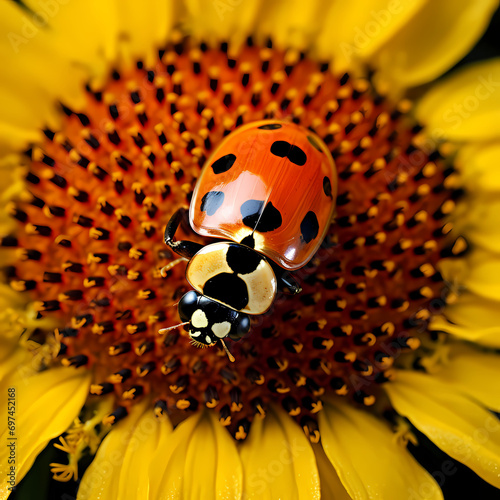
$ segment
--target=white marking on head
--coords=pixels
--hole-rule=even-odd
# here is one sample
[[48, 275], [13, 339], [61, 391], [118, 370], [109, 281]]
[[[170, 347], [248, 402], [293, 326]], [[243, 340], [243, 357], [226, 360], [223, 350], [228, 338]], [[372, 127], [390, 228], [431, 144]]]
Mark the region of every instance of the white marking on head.
[[196, 328], [204, 328], [208, 326], [208, 320], [206, 316], [205, 312], [200, 309], [197, 309], [193, 314], [191, 318], [191, 324]]
[[212, 344], [212, 340], [209, 335], [206, 335], [205, 340], [207, 344]]
[[201, 333], [200, 331], [197, 331], [193, 332], [189, 332], [190, 337], [197, 337], [202, 334]]
[[227, 336], [231, 329], [231, 325], [229, 322], [225, 321], [220, 323], [216, 323], [212, 326], [212, 330], [215, 335], [219, 338], [223, 338], [223, 337]]

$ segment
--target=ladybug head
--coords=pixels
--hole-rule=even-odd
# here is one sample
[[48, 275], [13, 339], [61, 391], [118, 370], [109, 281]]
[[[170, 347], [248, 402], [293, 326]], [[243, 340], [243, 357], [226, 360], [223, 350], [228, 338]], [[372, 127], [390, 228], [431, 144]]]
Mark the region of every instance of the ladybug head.
[[226, 337], [236, 341], [241, 339], [250, 330], [250, 321], [247, 315], [227, 307], [222, 304], [202, 295], [195, 291], [190, 291], [183, 296], [178, 305], [179, 316], [183, 322], [190, 322], [185, 327], [188, 331], [193, 344], [197, 347], [207, 347], [212, 346], [218, 341]]

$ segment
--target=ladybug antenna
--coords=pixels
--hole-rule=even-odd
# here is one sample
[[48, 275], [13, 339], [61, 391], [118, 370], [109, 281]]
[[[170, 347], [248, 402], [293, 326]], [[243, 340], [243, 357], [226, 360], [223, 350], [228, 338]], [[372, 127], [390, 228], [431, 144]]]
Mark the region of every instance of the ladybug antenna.
[[230, 352], [222, 339], [220, 339], [222, 345], [224, 350], [228, 357], [230, 361], [231, 362], [235, 362], [235, 358], [234, 357]]
[[186, 325], [190, 323], [191, 322], [187, 321], [167, 328], [160, 329], [158, 332], [158, 334], [162, 335], [166, 333], [171, 330], [178, 328], [178, 327]]
[[184, 261], [188, 261], [188, 259], [183, 257], [181, 257], [174, 260], [160, 269], [160, 273], [163, 278], [165, 278], [167, 274], [168, 271], [178, 264]]

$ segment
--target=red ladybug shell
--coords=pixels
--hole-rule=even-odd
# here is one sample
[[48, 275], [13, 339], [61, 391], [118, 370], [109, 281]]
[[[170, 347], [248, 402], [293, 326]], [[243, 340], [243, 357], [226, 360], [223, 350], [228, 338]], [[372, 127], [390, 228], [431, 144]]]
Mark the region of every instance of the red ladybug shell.
[[237, 129], [223, 140], [204, 166], [195, 188], [190, 207], [190, 225], [200, 235], [233, 240], [237, 243], [254, 232], [255, 248], [285, 269], [294, 270], [304, 266], [316, 252], [324, 237], [334, 213], [337, 184], [335, 166], [329, 150], [320, 138], [310, 131], [296, 124], [274, 120], [264, 120], [247, 124]]

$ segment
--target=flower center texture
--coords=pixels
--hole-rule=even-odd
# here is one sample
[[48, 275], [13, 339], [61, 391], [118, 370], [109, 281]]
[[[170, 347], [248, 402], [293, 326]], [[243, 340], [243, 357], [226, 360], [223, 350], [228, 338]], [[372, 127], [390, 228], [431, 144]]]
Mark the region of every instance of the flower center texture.
[[[6, 271], [12, 289], [27, 294], [38, 318], [53, 318], [56, 330], [37, 329], [30, 334], [41, 343], [54, 334], [62, 346], [54, 363], [93, 368], [92, 395], [116, 394], [115, 411], [105, 420], [112, 423], [125, 416], [132, 403], [149, 396], [157, 412], [168, 412], [175, 422], [205, 406], [218, 413], [235, 438], [244, 440], [256, 415], [264, 415], [271, 401], [279, 404], [298, 421], [312, 441], [320, 440], [315, 416], [322, 408], [321, 398], [329, 393], [350, 398], [354, 404], [374, 405], [382, 384], [393, 376], [391, 368], [401, 353], [417, 349], [431, 314], [445, 305], [447, 290], [436, 267], [441, 258], [462, 254], [467, 247], [464, 238], [449, 240], [452, 225], [447, 218], [460, 194], [453, 169], [436, 150], [419, 147], [420, 128], [408, 113], [409, 101], [393, 104], [373, 89], [370, 79], [332, 73], [327, 64], [318, 63], [293, 50], [285, 52], [248, 43], [234, 52], [226, 43], [215, 49], [180, 39], [160, 52], [155, 66], [147, 67], [141, 62], [129, 69], [116, 68], [101, 87], [87, 85], [85, 109], [63, 108], [60, 130], [44, 130], [45, 140], [27, 150], [24, 160], [26, 191], [8, 210], [18, 221], [18, 231], [2, 239], [2, 245], [15, 251], [16, 261]], [[160, 335], [158, 331], [180, 322], [175, 304], [190, 288], [184, 276], [185, 263], [176, 264], [163, 279], [159, 270], [177, 258], [163, 242], [164, 228], [177, 207], [188, 206], [199, 172], [215, 146], [241, 124], [268, 118], [295, 122], [319, 134], [332, 153], [338, 173], [337, 213], [321, 249], [305, 267], [294, 274], [304, 290], [296, 297], [279, 296], [270, 312], [253, 319], [251, 332], [240, 342], [228, 344], [237, 361], [231, 364], [220, 347], [196, 349], [182, 327]], [[209, 243], [183, 227], [180, 237]]]

